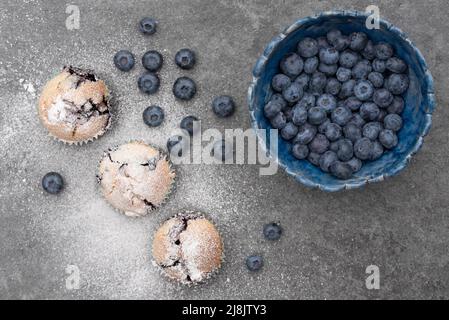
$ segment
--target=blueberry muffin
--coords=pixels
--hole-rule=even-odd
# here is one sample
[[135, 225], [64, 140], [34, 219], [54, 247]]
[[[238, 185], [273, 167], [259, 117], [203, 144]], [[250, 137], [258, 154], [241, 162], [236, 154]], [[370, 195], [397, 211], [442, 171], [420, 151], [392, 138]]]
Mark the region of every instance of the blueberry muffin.
[[63, 71], [47, 83], [41, 94], [38, 107], [41, 121], [51, 135], [60, 141], [71, 144], [78, 144], [90, 141], [104, 134], [110, 126], [111, 120], [109, 97], [109, 91], [104, 81], [100, 80], [90, 71], [72, 67], [64, 67]]
[[152, 252], [155, 264], [161, 268], [163, 274], [172, 279], [180, 283], [189, 285], [201, 283], [210, 277], [220, 269], [223, 258], [223, 246], [221, 237], [214, 225], [200, 213], [188, 212], [183, 212], [167, 220], [159, 229], [154, 236]]
[[125, 144], [107, 151], [100, 163], [99, 172], [97, 176], [100, 187], [104, 197], [114, 208], [128, 216], [135, 217], [144, 216], [154, 209], [160, 207], [164, 202], [170, 193], [175, 179], [175, 173], [172, 168], [170, 163], [165, 154], [156, 148], [138, 141]]

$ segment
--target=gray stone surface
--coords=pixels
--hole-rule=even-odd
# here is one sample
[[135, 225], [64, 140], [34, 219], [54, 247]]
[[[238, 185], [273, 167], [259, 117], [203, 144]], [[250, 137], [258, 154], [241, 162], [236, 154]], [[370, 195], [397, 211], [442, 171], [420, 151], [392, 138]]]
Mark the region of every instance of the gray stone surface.
[[[407, 32], [424, 54], [435, 77], [438, 106], [434, 118], [434, 126], [421, 151], [406, 170], [397, 177], [361, 190], [331, 194], [306, 189], [281, 172], [274, 176], [259, 178], [257, 166], [179, 166], [176, 190], [164, 208], [142, 219], [129, 219], [115, 212], [103, 201], [96, 185], [95, 174], [103, 150], [131, 139], [142, 139], [162, 146], [184, 115], [193, 114], [202, 118], [204, 127], [231, 128], [249, 128], [245, 90], [250, 82], [252, 66], [267, 42], [285, 26], [297, 19], [322, 10], [345, 8], [364, 10], [366, 1], [210, 1], [206, 0], [172, 1], [73, 1], [81, 10], [81, 30], [68, 31], [65, 27], [65, 1], [3, 0], [0, 5], [0, 158], [0, 298], [132, 298], [143, 299], [204, 298], [359, 299], [398, 298], [449, 298], [449, 196], [448, 94], [449, 78], [447, 28], [449, 4], [446, 0], [414, 1], [378, 1], [383, 16]], [[43, 86], [65, 63], [94, 69], [111, 85], [117, 104], [113, 129], [99, 140], [81, 147], [66, 146], [50, 139], [38, 120], [36, 109], [38, 95]], [[198, 209], [209, 214], [222, 232], [226, 249], [226, 261], [219, 275], [204, 285], [185, 289], [165, 280], [151, 264], [150, 250], [153, 233], [161, 222], [182, 209]], [[162, 74], [162, 87], [159, 95], [148, 97], [137, 92], [136, 78], [142, 70], [140, 64], [129, 74], [121, 74], [113, 67], [112, 58], [118, 49], [131, 49], [139, 59], [147, 49], [161, 50], [166, 61]], [[179, 103], [172, 98], [171, 85], [183, 73], [198, 81], [198, 96], [190, 103]], [[231, 94], [238, 103], [238, 112], [229, 120], [218, 120], [210, 110], [211, 99], [217, 94]], [[48, 171], [61, 171], [67, 183], [65, 191], [57, 197], [45, 194], [40, 187], [40, 179]], [[166, 111], [166, 121], [160, 129], [145, 128], [140, 115], [148, 104], [160, 104]], [[172, 62], [175, 53], [181, 47], [190, 47], [199, 53], [198, 64], [194, 70], [182, 73]], [[160, 29], [154, 37], [145, 38], [136, 31], [136, 22], [145, 15], [158, 17]], [[278, 243], [268, 243], [261, 235], [263, 223], [280, 220], [286, 234]], [[370, 291], [365, 288], [366, 267], [372, 264], [379, 266], [381, 274], [381, 290]], [[244, 267], [245, 256], [252, 253], [262, 253], [266, 263], [261, 273], [251, 274]], [[67, 265], [77, 265], [81, 273], [81, 289], [72, 291], [65, 287]]]

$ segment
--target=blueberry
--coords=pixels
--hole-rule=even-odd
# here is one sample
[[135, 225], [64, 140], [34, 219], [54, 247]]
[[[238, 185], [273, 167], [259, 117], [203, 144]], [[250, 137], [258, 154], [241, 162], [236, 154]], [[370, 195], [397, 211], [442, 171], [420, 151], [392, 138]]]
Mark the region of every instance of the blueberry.
[[264, 108], [264, 115], [269, 119], [271, 119], [278, 115], [281, 111], [282, 109], [282, 105], [279, 103], [275, 101], [271, 101], [267, 103]]
[[302, 57], [307, 58], [313, 57], [313, 56], [317, 55], [319, 50], [317, 41], [314, 39], [307, 37], [306, 37], [298, 43], [298, 47], [297, 47], [299, 55]]
[[281, 130], [281, 136], [283, 139], [288, 141], [292, 139], [297, 135], [298, 131], [298, 127], [294, 124], [292, 122], [288, 122]]
[[350, 140], [354, 143], [355, 142], [362, 137], [362, 131], [360, 127], [353, 123], [348, 123], [343, 129], [344, 134], [345, 138], [346, 138]]
[[175, 61], [176, 65], [182, 69], [187, 70], [192, 69], [194, 66], [196, 62], [196, 57], [195, 52], [189, 49], [185, 48], [178, 51], [175, 56]]
[[324, 108], [318, 107], [314, 107], [308, 110], [308, 120], [310, 124], [315, 125], [319, 125], [323, 123], [327, 118], [326, 111]]
[[310, 151], [315, 153], [322, 154], [328, 150], [329, 148], [330, 143], [326, 136], [321, 134], [317, 134], [310, 143], [309, 146]]
[[349, 122], [347, 123], [355, 124], [357, 127], [362, 128], [364, 126], [365, 122], [365, 121], [361, 116], [359, 113], [354, 113], [356, 114], [353, 114]]
[[143, 55], [142, 59], [142, 63], [145, 69], [149, 71], [154, 72], [159, 71], [162, 66], [163, 62], [163, 58], [161, 54], [158, 52], [154, 50], [150, 50]]
[[403, 122], [402, 118], [399, 115], [395, 114], [388, 114], [384, 119], [384, 125], [385, 129], [387, 129], [397, 132], [395, 131], [399, 131], [402, 128]]
[[377, 72], [381, 73], [385, 72], [386, 68], [386, 60], [374, 59], [372, 63], [372, 67], [375, 72]]
[[325, 75], [323, 73], [319, 72], [315, 72], [312, 76], [309, 83], [309, 88], [311, 92], [312, 93], [321, 94], [325, 88], [327, 83], [327, 79]]
[[341, 139], [330, 143], [329, 150], [335, 152], [335, 153], [338, 152], [339, 146], [339, 142], [340, 144]]
[[385, 117], [388, 113], [383, 109], [380, 109], [379, 115], [376, 120], [377, 121], [382, 123]]
[[223, 95], [215, 98], [212, 103], [212, 108], [214, 112], [218, 117], [223, 118], [230, 117], [235, 111], [235, 104], [231, 96]]
[[338, 145], [338, 149], [337, 154], [338, 158], [342, 161], [349, 161], [353, 156], [354, 152], [353, 147], [353, 143], [348, 139], [340, 139]]
[[288, 105], [288, 104], [282, 96], [281, 94], [277, 93], [275, 94], [273, 94], [270, 99], [271, 102], [279, 103], [281, 105], [281, 109], [285, 109]]
[[393, 56], [393, 48], [389, 44], [382, 42], [375, 45], [375, 54], [378, 59], [382, 60], [386, 60]]
[[372, 96], [374, 92], [374, 88], [372, 84], [368, 81], [362, 80], [357, 83], [354, 88], [354, 93], [357, 98], [361, 101], [365, 101], [369, 100]]
[[352, 69], [352, 76], [356, 79], [367, 79], [368, 75], [372, 72], [372, 68], [371, 63], [367, 60], [360, 60]]
[[305, 124], [300, 126], [297, 134], [293, 141], [295, 143], [299, 143], [305, 145], [310, 143], [314, 138], [317, 133], [317, 127], [313, 126], [308, 123]]
[[402, 97], [399, 96], [395, 96], [393, 101], [391, 105], [387, 108], [388, 113], [400, 114], [403, 112], [405, 103]]
[[297, 83], [293, 83], [285, 89], [283, 91], [283, 96], [286, 101], [290, 103], [294, 103], [298, 101], [302, 98], [304, 93], [303, 89], [300, 84]]
[[341, 67], [337, 69], [337, 71], [336, 75], [337, 79], [341, 82], [345, 82], [351, 79], [352, 73], [350, 69], [342, 67]]
[[159, 78], [156, 74], [148, 72], [140, 76], [138, 80], [138, 86], [141, 92], [148, 94], [153, 94], [157, 92], [160, 86], [160, 80]]
[[280, 67], [283, 73], [292, 78], [296, 77], [301, 73], [303, 69], [304, 63], [300, 56], [294, 53], [289, 53], [282, 59], [280, 63]]
[[323, 36], [324, 37], [321, 37], [317, 38], [317, 44], [320, 50], [322, 48], [327, 48], [331, 46], [327, 40], [327, 38]]
[[303, 73], [297, 77], [294, 81], [294, 83], [299, 84], [303, 90], [307, 90], [309, 81], [310, 81], [310, 76], [307, 74]]
[[336, 64], [329, 65], [324, 63], [320, 63], [318, 70], [323, 73], [327, 76], [333, 76], [336, 74], [338, 67], [338, 65]]
[[331, 47], [332, 48], [324, 48], [320, 49], [319, 53], [319, 57], [322, 63], [324, 63], [330, 65], [336, 64], [339, 60], [339, 53], [336, 49]]
[[328, 44], [329, 42], [332, 46], [333, 45], [336, 39], [342, 36], [342, 35], [341, 31], [337, 29], [332, 29], [334, 30], [329, 31], [326, 36], [327, 38]]
[[263, 259], [261, 256], [253, 255], [254, 256], [249, 256], [246, 260], [246, 265], [248, 269], [249, 270], [254, 272], [260, 270], [263, 266]]
[[340, 92], [339, 97], [342, 99], [348, 98], [354, 95], [354, 88], [356, 84], [356, 81], [352, 79], [343, 83]]
[[292, 122], [293, 114], [293, 107], [288, 107], [284, 109], [283, 108], [282, 113], [283, 113], [285, 117], [287, 122]]
[[147, 35], [151, 35], [155, 33], [157, 29], [157, 22], [155, 19], [148, 17], [141, 19], [139, 26], [141, 32]]
[[375, 58], [375, 54], [374, 45], [372, 41], [370, 40], [369, 39], [365, 47], [361, 52], [362, 56], [366, 59], [368, 60], [372, 60]]
[[381, 89], [376, 90], [373, 96], [373, 101], [381, 108], [386, 108], [391, 105], [392, 101], [393, 103], [394, 98], [390, 91], [389, 91], [386, 89], [383, 88]]
[[307, 108], [304, 107], [298, 104], [293, 108], [292, 113], [292, 121], [295, 125], [299, 125], [298, 126], [306, 123], [307, 122], [308, 112]]
[[135, 63], [135, 59], [132, 53], [128, 51], [124, 50], [121, 50], [116, 53], [114, 57], [114, 63], [117, 68], [122, 71], [127, 72], [131, 70], [134, 67]]
[[330, 123], [326, 126], [324, 134], [328, 139], [328, 140], [332, 142], [337, 140], [341, 138], [342, 134], [342, 130], [340, 126], [334, 123]]
[[306, 58], [304, 65], [304, 72], [308, 74], [312, 74], [317, 71], [319, 63], [319, 59], [316, 57], [311, 57], [307, 59]]
[[360, 57], [358, 54], [351, 50], [346, 50], [342, 53], [341, 54], [339, 60], [340, 65], [345, 68], [350, 69], [354, 67], [360, 59]]
[[362, 51], [366, 46], [368, 42], [368, 38], [366, 34], [362, 32], [355, 32], [350, 35], [350, 49], [354, 51]]
[[193, 116], [188, 116], [184, 118], [183, 118], [180, 124], [181, 129], [186, 130], [190, 136], [192, 136], [198, 132], [200, 128], [199, 121], [199, 120], [197, 117]]
[[266, 224], [263, 229], [263, 234], [265, 238], [265, 239], [273, 241], [278, 240], [279, 240], [282, 234], [283, 230], [281, 226], [277, 223], [273, 223]]
[[330, 167], [334, 162], [338, 161], [338, 158], [336, 153], [332, 151], [326, 151], [320, 158], [319, 165], [322, 171], [327, 172], [329, 172], [330, 168]]
[[357, 140], [354, 145], [354, 155], [361, 160], [369, 160], [371, 157], [372, 150], [373, 148], [373, 144], [371, 140], [367, 138], [362, 138], [358, 140]]
[[62, 176], [58, 173], [54, 172], [50, 172], [45, 175], [42, 180], [42, 186], [45, 191], [51, 194], [57, 194], [61, 192], [63, 188], [64, 184], [64, 182]]
[[407, 75], [403, 74], [393, 74], [388, 77], [386, 84], [386, 87], [391, 93], [396, 95], [400, 95], [406, 92], [409, 86], [409, 79]]
[[161, 125], [164, 120], [164, 113], [162, 109], [158, 106], [149, 106], [144, 110], [143, 115], [143, 120], [146, 125], [150, 127], [157, 127]]
[[352, 113], [348, 108], [344, 107], [339, 107], [332, 111], [331, 116], [332, 122], [333, 122], [341, 126], [345, 126], [352, 116]]
[[362, 102], [358, 99], [355, 97], [350, 97], [345, 100], [345, 107], [346, 107], [352, 111], [356, 111], [359, 110], [359, 109], [362, 104]]
[[323, 123], [318, 126], [318, 133], [325, 134], [326, 130], [328, 125], [332, 123], [331, 122], [329, 119], [326, 119]]
[[377, 139], [381, 130], [383, 129], [382, 124], [379, 122], [369, 122], [363, 126], [363, 136], [373, 141]]
[[335, 97], [331, 94], [324, 94], [320, 96], [319, 96], [316, 103], [316, 106], [323, 109], [328, 113], [331, 113], [337, 106], [337, 101]]
[[337, 178], [342, 180], [346, 180], [351, 178], [352, 174], [353, 174], [352, 169], [348, 164], [343, 162], [338, 161], [333, 163], [330, 167], [330, 172]]
[[370, 160], [374, 161], [379, 159], [383, 154], [384, 153], [384, 149], [381, 143], [377, 141], [374, 141], [373, 144], [372, 153], [371, 151], [371, 156]]
[[383, 86], [384, 82], [384, 78], [382, 74], [378, 72], [372, 72], [368, 75], [368, 79], [372, 84], [375, 88], [380, 88]]
[[182, 157], [183, 151], [183, 141], [184, 137], [180, 135], [176, 135], [171, 137], [167, 140], [167, 149], [169, 153], [170, 156], [176, 155], [178, 157]]
[[194, 96], [196, 93], [196, 86], [195, 82], [191, 79], [187, 77], [179, 77], [175, 82], [173, 88], [173, 93], [175, 97], [181, 100], [191, 100]]
[[285, 127], [287, 123], [287, 120], [285, 116], [282, 112], [279, 112], [276, 116], [271, 119], [271, 124], [274, 129], [281, 129]]
[[379, 135], [379, 141], [385, 148], [390, 149], [394, 148], [398, 143], [398, 139], [397, 135], [391, 130], [385, 129], [381, 131]]
[[319, 167], [319, 163], [321, 156], [320, 154], [314, 153], [312, 152], [308, 155], [307, 159], [310, 163], [318, 167]]
[[328, 78], [327, 84], [325, 90], [325, 92], [334, 96], [338, 96], [339, 93], [341, 89], [341, 83], [335, 78], [330, 78], [329, 80]]
[[282, 92], [285, 89], [291, 85], [291, 78], [283, 74], [278, 74], [274, 76], [271, 83], [273, 89], [278, 92]]
[[309, 148], [305, 145], [297, 143], [293, 145], [292, 149], [292, 153], [295, 158], [299, 160], [303, 160], [307, 158], [309, 154]]
[[394, 73], [404, 73], [407, 69], [407, 65], [402, 59], [395, 57], [390, 57], [386, 62], [386, 68], [390, 71]]
[[366, 121], [374, 121], [378, 118], [380, 111], [378, 106], [374, 103], [370, 102], [365, 102], [367, 103], [363, 103], [361, 107], [359, 112], [361, 117]]
[[303, 97], [298, 103], [297, 105], [298, 105], [307, 109], [308, 110], [311, 108], [315, 106], [316, 101], [316, 97], [314, 95], [309, 93], [305, 93]]
[[337, 38], [336, 38], [333, 44], [333, 46], [336, 50], [341, 51], [342, 51], [346, 49], [350, 46], [350, 38], [347, 36], [343, 35]]
[[361, 160], [355, 157], [352, 158], [352, 159], [346, 162], [345, 163], [349, 165], [351, 168], [353, 173], [355, 173], [361, 170], [363, 164]]

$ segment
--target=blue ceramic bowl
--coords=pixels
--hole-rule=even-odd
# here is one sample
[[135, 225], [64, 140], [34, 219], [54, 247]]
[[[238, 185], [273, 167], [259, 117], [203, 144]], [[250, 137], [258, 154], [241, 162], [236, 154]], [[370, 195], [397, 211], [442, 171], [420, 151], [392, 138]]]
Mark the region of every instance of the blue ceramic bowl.
[[258, 60], [253, 71], [253, 80], [248, 93], [248, 100], [252, 125], [254, 129], [271, 129], [271, 125], [264, 116], [263, 107], [270, 99], [273, 93], [270, 85], [272, 77], [279, 71], [279, 62], [285, 54], [294, 51], [298, 42], [305, 37], [317, 37], [325, 35], [330, 30], [336, 28], [347, 34], [357, 31], [364, 31], [374, 42], [385, 41], [392, 45], [395, 49], [398, 56], [409, 64], [410, 87], [404, 98], [406, 105], [403, 113], [404, 127], [399, 133], [399, 145], [394, 149], [386, 153], [378, 160], [364, 164], [363, 168], [349, 180], [340, 180], [322, 171], [305, 160], [301, 161], [295, 159], [289, 151], [289, 143], [279, 138], [279, 143], [277, 155], [270, 155], [270, 141], [269, 130], [265, 135], [258, 132], [259, 138], [268, 155], [299, 182], [309, 187], [316, 188], [326, 191], [336, 191], [361, 187], [367, 183], [378, 182], [395, 175], [405, 168], [413, 155], [418, 152], [423, 143], [423, 138], [430, 130], [432, 119], [432, 113], [435, 107], [433, 79], [423, 56], [403, 32], [388, 22], [380, 20], [380, 29], [368, 30], [365, 26], [367, 15], [361, 12], [347, 11], [325, 12], [313, 17], [309, 17], [299, 20], [287, 28], [267, 45], [262, 55]]

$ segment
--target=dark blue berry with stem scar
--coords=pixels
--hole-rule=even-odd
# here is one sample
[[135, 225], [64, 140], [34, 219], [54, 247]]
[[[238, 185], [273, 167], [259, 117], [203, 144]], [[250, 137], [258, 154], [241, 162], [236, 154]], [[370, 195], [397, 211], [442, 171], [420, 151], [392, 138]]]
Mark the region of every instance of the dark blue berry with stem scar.
[[374, 161], [379, 159], [384, 153], [384, 149], [381, 143], [377, 141], [374, 141], [373, 143], [373, 147], [371, 152], [371, 156], [370, 160]]
[[353, 143], [362, 137], [362, 131], [360, 127], [353, 123], [348, 123], [343, 129], [344, 135], [347, 139], [351, 140]]
[[360, 116], [366, 121], [375, 121], [378, 117], [380, 113], [380, 109], [379, 108], [375, 103], [369, 102], [364, 102], [360, 108]]
[[329, 150], [335, 152], [335, 153], [338, 152], [339, 147], [339, 143], [341, 140], [342, 139], [335, 141], [330, 143]]
[[336, 74], [337, 80], [341, 82], [345, 82], [351, 79], [352, 73], [350, 69], [342, 67], [341, 67], [337, 69], [337, 73]]
[[385, 117], [388, 113], [383, 109], [380, 109], [379, 115], [377, 119], [375, 120], [378, 122], [383, 123], [383, 121]]
[[386, 62], [386, 68], [390, 71], [396, 73], [403, 73], [407, 70], [407, 66], [405, 62], [401, 59], [396, 57], [390, 57]]
[[257, 255], [252, 255], [254, 256], [249, 256], [246, 260], [246, 265], [249, 271], [256, 272], [254, 271], [259, 271], [263, 266], [263, 259], [262, 257]]
[[288, 122], [281, 130], [281, 136], [283, 139], [288, 141], [292, 139], [297, 135], [298, 131], [298, 127], [294, 124], [292, 122]]
[[285, 89], [291, 85], [291, 78], [283, 74], [278, 74], [273, 77], [272, 82], [271, 84], [273, 89], [278, 92], [282, 92]]
[[350, 35], [350, 49], [354, 51], [362, 51], [366, 46], [368, 42], [368, 38], [366, 34], [362, 32], [355, 32]]
[[270, 102], [274, 102], [279, 104], [281, 105], [281, 109], [285, 109], [288, 105], [284, 98], [283, 98], [281, 94], [277, 93], [275, 94], [273, 94], [270, 100]]
[[337, 106], [337, 101], [335, 97], [331, 94], [324, 94], [320, 96], [319, 96], [316, 103], [316, 106], [323, 109], [328, 113], [331, 113]]
[[307, 74], [303, 73], [297, 77], [294, 81], [294, 83], [299, 84], [303, 90], [303, 91], [307, 89], [308, 89], [308, 84], [310, 80], [310, 76]]
[[391, 149], [397, 146], [398, 142], [398, 138], [397, 135], [391, 130], [385, 129], [381, 131], [379, 135], [379, 141], [385, 148], [390, 149]]
[[317, 134], [310, 143], [309, 146], [310, 151], [318, 154], [322, 154], [328, 150], [329, 148], [330, 143], [326, 136], [322, 134]]
[[288, 122], [292, 122], [293, 112], [293, 107], [290, 107], [290, 106], [282, 110], [283, 115], [284, 114], [287, 121]]
[[374, 45], [372, 41], [370, 40], [369, 39], [365, 47], [361, 52], [362, 55], [365, 59], [372, 60], [375, 58], [375, 54]]
[[114, 57], [114, 63], [117, 68], [122, 71], [127, 72], [131, 70], [134, 66], [135, 64], [135, 60], [134, 55], [130, 52], [125, 50], [121, 50], [116, 53]]
[[158, 52], [154, 50], [150, 50], [143, 55], [142, 59], [142, 63], [145, 69], [152, 72], [156, 72], [160, 70], [162, 66], [163, 62], [163, 58], [161, 54]]
[[283, 73], [292, 78], [296, 77], [302, 72], [304, 65], [304, 63], [301, 57], [295, 53], [289, 53], [281, 60], [280, 64], [280, 68]]
[[138, 82], [138, 86], [141, 92], [148, 94], [153, 94], [157, 92], [160, 86], [160, 80], [159, 78], [156, 74], [148, 72], [139, 77]]
[[58, 173], [54, 172], [50, 172], [45, 175], [42, 180], [42, 186], [45, 191], [51, 194], [57, 194], [61, 192], [64, 186], [64, 182], [62, 176]]
[[314, 107], [308, 110], [308, 120], [310, 124], [315, 125], [319, 125], [326, 121], [327, 118], [326, 111], [324, 108], [318, 107]]
[[362, 102], [358, 99], [355, 97], [349, 97], [349, 98], [345, 100], [345, 107], [346, 107], [352, 111], [356, 111], [359, 110], [359, 109], [362, 104]]
[[406, 92], [409, 86], [409, 78], [407, 75], [403, 74], [393, 74], [388, 77], [386, 84], [386, 87], [392, 94], [397, 95], [401, 95]]
[[295, 125], [299, 126], [305, 124], [307, 121], [308, 115], [308, 109], [298, 104], [293, 108], [292, 113], [292, 121]]
[[384, 82], [384, 78], [382, 74], [378, 72], [372, 72], [368, 75], [368, 79], [372, 84], [375, 88], [380, 88], [383, 86]]
[[145, 109], [143, 113], [143, 120], [146, 125], [150, 127], [157, 127], [161, 125], [164, 120], [164, 113], [162, 109], [158, 106], [150, 106]]
[[192, 136], [198, 132], [200, 128], [199, 120], [197, 117], [193, 116], [188, 116], [184, 118], [183, 118], [180, 124], [181, 129], [186, 130], [189, 135]]
[[367, 60], [360, 60], [352, 69], [352, 76], [356, 79], [360, 80], [365, 79], [367, 79], [368, 75], [372, 72], [372, 68], [371, 63]]
[[292, 153], [295, 158], [299, 160], [303, 160], [307, 158], [309, 154], [309, 149], [307, 145], [297, 143], [293, 145], [292, 149]]
[[325, 134], [327, 127], [331, 122], [329, 119], [326, 119], [322, 124], [317, 127], [318, 128], [318, 132], [322, 134]]
[[316, 97], [314, 95], [309, 93], [305, 93], [303, 97], [298, 103], [297, 105], [298, 105], [307, 109], [308, 110], [311, 108], [315, 106], [316, 101]]
[[361, 170], [363, 164], [361, 160], [355, 157], [352, 158], [352, 159], [346, 162], [351, 168], [353, 173], [355, 173]]
[[391, 105], [387, 108], [388, 113], [401, 114], [403, 111], [405, 103], [402, 97], [398, 96], [395, 96], [393, 101]]
[[310, 143], [313, 139], [317, 133], [317, 129], [316, 126], [313, 126], [308, 123], [305, 124], [299, 127], [298, 133], [294, 139], [294, 143], [299, 143], [305, 145]]
[[337, 178], [342, 180], [346, 180], [351, 178], [353, 173], [352, 169], [350, 165], [344, 162], [336, 161], [330, 166], [330, 170], [331, 174], [335, 176]]
[[364, 119], [363, 119], [359, 113], [354, 113], [356, 114], [353, 114], [349, 122], [347, 123], [355, 124], [357, 127], [362, 128], [365, 123], [366, 123]]
[[342, 130], [340, 126], [334, 123], [329, 123], [326, 127], [324, 131], [325, 136], [329, 139], [328, 140], [332, 142], [337, 140], [341, 138], [342, 134]]
[[372, 67], [375, 72], [384, 73], [386, 69], [386, 61], [384, 60], [378, 59], [374, 59], [372, 63]]
[[321, 155], [313, 152], [310, 152], [307, 158], [307, 160], [311, 163], [316, 166], [319, 166], [319, 162], [321, 157]]
[[331, 114], [331, 121], [343, 127], [344, 126], [348, 123], [352, 116], [352, 113], [348, 108], [344, 107], [339, 107], [334, 110], [333, 110]]
[[341, 89], [341, 82], [339, 81], [335, 78], [330, 78], [327, 83], [325, 90], [325, 92], [329, 94], [337, 97]]
[[339, 97], [342, 99], [348, 98], [354, 95], [354, 88], [356, 84], [356, 80], [355, 82], [354, 78], [343, 83], [340, 92]]
[[394, 52], [392, 46], [387, 43], [382, 42], [380, 43], [376, 44], [374, 48], [376, 57], [381, 60], [386, 60], [392, 57]]
[[387, 129], [397, 132], [395, 131], [399, 131], [402, 128], [403, 122], [402, 118], [399, 115], [395, 114], [388, 114], [384, 119], [384, 125], [385, 129]]
[[167, 149], [169, 153], [170, 156], [174, 156], [175, 155], [178, 157], [182, 157], [183, 153], [183, 141], [184, 137], [180, 135], [176, 135], [171, 137], [167, 140]]
[[345, 50], [347, 51], [342, 52], [339, 59], [340, 66], [348, 69], [352, 69], [357, 63], [360, 59], [360, 56], [356, 53], [350, 50]]
[[196, 86], [195, 82], [191, 79], [187, 77], [179, 77], [175, 82], [173, 88], [173, 93], [175, 97], [181, 100], [191, 100], [194, 96], [196, 93]]
[[357, 140], [354, 145], [354, 155], [361, 160], [369, 160], [371, 157], [371, 153], [373, 149], [373, 144], [371, 140], [367, 138], [362, 138], [358, 140]]
[[381, 123], [379, 122], [370, 122], [366, 124], [365, 124], [363, 128], [363, 136], [370, 139], [370, 140], [374, 141], [378, 138], [379, 134], [383, 128]]
[[319, 54], [320, 61], [325, 64], [330, 65], [336, 64], [339, 60], [340, 56], [338, 51], [334, 48], [333, 47], [329, 48], [326, 48], [320, 49]]
[[303, 93], [303, 88], [297, 83], [293, 83], [285, 89], [283, 91], [283, 97], [286, 101], [290, 103], [294, 103], [300, 100], [303, 96], [304, 92]]
[[338, 161], [338, 158], [336, 153], [332, 151], [326, 151], [320, 158], [319, 165], [321, 170], [322, 170], [325, 172], [329, 172], [330, 168], [330, 167], [334, 162]]
[[337, 29], [333, 29], [329, 31], [326, 36], [329, 43], [329, 44], [333, 45], [337, 38], [341, 37], [342, 35], [341, 31]]
[[327, 83], [327, 79], [325, 75], [323, 73], [319, 72], [315, 72], [312, 76], [310, 80], [309, 87], [311, 93], [317, 94], [321, 94], [325, 88]]
[[270, 120], [270, 122], [273, 128], [276, 129], [281, 129], [285, 127], [287, 123], [287, 120], [285, 115], [281, 112], [279, 112], [275, 117]]
[[177, 66], [181, 68], [181, 69], [188, 70], [193, 68], [196, 62], [196, 56], [195, 52], [190, 49], [184, 48], [183, 48], [176, 53], [175, 58], [175, 62]]
[[371, 82], [362, 80], [357, 83], [354, 88], [354, 93], [357, 98], [361, 101], [365, 101], [369, 100], [372, 96], [374, 92], [374, 88]]
[[307, 74], [312, 74], [317, 71], [319, 64], [319, 59], [316, 57], [311, 57], [307, 59], [306, 58], [304, 65], [304, 72]]
[[283, 108], [281, 104], [279, 102], [275, 101], [270, 101], [265, 105], [264, 110], [264, 114], [268, 119], [272, 119], [273, 118], [279, 114]]
[[280, 239], [283, 232], [283, 230], [281, 226], [277, 223], [273, 222], [272, 223], [266, 224], [263, 229], [263, 234], [266, 240], [275, 241]]
[[348, 36], [342, 35], [343, 36], [339, 37], [334, 41], [333, 46], [337, 51], [342, 51], [346, 49], [350, 46], [350, 40]]
[[214, 99], [212, 103], [212, 108], [215, 114], [219, 117], [224, 118], [229, 117], [233, 115], [235, 111], [235, 104], [231, 96], [223, 95], [223, 96], [219, 96]]
[[317, 42], [319, 49], [323, 48], [327, 48], [331, 46], [328, 41], [326, 37], [322, 36], [322, 37], [317, 38]]
[[338, 65], [336, 64], [329, 65], [324, 63], [320, 63], [319, 66], [318, 70], [323, 73], [327, 76], [333, 76], [336, 74], [338, 67]]
[[391, 105], [392, 101], [393, 103], [394, 98], [390, 91], [389, 91], [386, 89], [383, 88], [381, 89], [376, 90], [373, 96], [373, 101], [381, 108], [386, 108]]
[[299, 55], [304, 58], [309, 58], [314, 56], [318, 53], [319, 49], [318, 44], [316, 40], [308, 37], [306, 37], [298, 43], [298, 47], [297, 47]]
[[340, 139], [338, 145], [337, 155], [340, 161], [348, 161], [352, 158], [354, 154], [353, 143], [348, 139]]
[[139, 28], [142, 33], [146, 35], [153, 35], [157, 30], [157, 22], [155, 19], [148, 17], [146, 17], [141, 20], [139, 24]]

